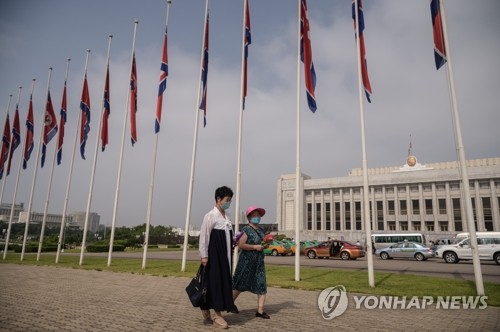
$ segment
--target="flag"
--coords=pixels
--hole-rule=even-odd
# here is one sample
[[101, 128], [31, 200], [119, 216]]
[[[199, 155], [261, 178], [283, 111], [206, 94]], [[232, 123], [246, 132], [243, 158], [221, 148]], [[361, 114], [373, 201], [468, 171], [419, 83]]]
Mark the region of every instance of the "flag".
[[251, 43], [251, 35], [250, 18], [248, 0], [246, 0], [245, 3], [245, 13], [244, 22], [245, 26], [244, 45], [244, 53], [243, 76], [243, 93], [242, 108], [245, 109], [245, 99], [247, 95], [247, 65], [248, 51], [248, 47]]
[[80, 150], [81, 156], [85, 161], [85, 148], [89, 131], [90, 133], [90, 119], [91, 115], [90, 104], [90, 100], [86, 74], [85, 73], [82, 95], [81, 99], [80, 108], [82, 112], [81, 116], [80, 141]]
[[34, 132], [33, 107], [32, 102], [32, 95], [30, 95], [30, 98], [28, 112], [26, 122], [26, 136], [24, 148], [23, 165], [23, 169], [27, 169], [27, 162], [29, 161], [32, 151], [34, 147], [34, 142], [33, 138]]
[[41, 167], [43, 168], [45, 160], [46, 152], [47, 145], [56, 134], [58, 129], [56, 116], [54, 110], [53, 105], [51, 100], [50, 91], [48, 93], [47, 100], [44, 117], [43, 141], [42, 148]]
[[61, 164], [62, 156], [62, 148], [64, 137], [65, 128], [65, 124], [67, 120], [67, 116], [66, 95], [66, 82], [65, 80], [64, 85], [63, 93], [60, 112], [60, 117], [59, 128], [57, 146], [57, 164], [59, 165]]
[[0, 179], [2, 178], [4, 171], [5, 162], [7, 161], [9, 153], [10, 143], [11, 137], [10, 130], [10, 126], [9, 113], [7, 113], [2, 140], [2, 145], [0, 155]]
[[437, 70], [446, 63], [447, 60], [444, 39], [442, 22], [441, 17], [440, 4], [440, 0], [431, 0], [430, 5], [432, 20], [433, 27], [434, 47], [434, 53], [436, 68]]
[[102, 151], [104, 151], [106, 146], [108, 143], [108, 120], [110, 113], [110, 100], [109, 77], [109, 65], [108, 63], [107, 69], [105, 83], [103, 107], [104, 109], [103, 114], [101, 134], [101, 143]]
[[203, 45], [202, 73], [201, 74], [202, 90], [202, 94], [199, 109], [204, 111], [204, 128], [206, 125], [206, 113], [207, 91], [207, 84], [208, 70], [209, 52], [208, 54], [209, 48], [209, 17], [207, 12], [207, 15], [205, 25], [205, 29]]
[[137, 141], [136, 115], [137, 111], [137, 75], [136, 66], [135, 51], [133, 54], [131, 73], [130, 84], [130, 109], [131, 131], [131, 141], [133, 147]]
[[[361, 65], [361, 69], [362, 79], [367, 100], [371, 103], [372, 88], [369, 79], [367, 65], [365, 48], [364, 39], [364, 30], [365, 26], [364, 19], [363, 9], [361, 0], [358, 0], [358, 9], [357, 13], [359, 22], [358, 21], [359, 34], [358, 32], [359, 37], [360, 51]], [[354, 21], [354, 28], [356, 32], [356, 22], [355, 1], [353, 0], [352, 3], [352, 17]]]
[[10, 173], [11, 165], [13, 156], [16, 149], [20, 144], [21, 140], [20, 133], [20, 121], [19, 116], [18, 105], [16, 105], [15, 117], [14, 118], [12, 129], [12, 135], [10, 147], [10, 151], [7, 170], [7, 177]]
[[301, 61], [304, 63], [304, 69], [305, 83], [308, 105], [310, 110], [314, 113], [317, 108], [315, 96], [316, 76], [313, 62], [312, 61], [312, 53], [310, 35], [310, 28], [308, 16], [307, 11], [307, 5], [306, 0], [301, 0], [300, 21], [301, 21], [300, 52]]
[[157, 104], [155, 124], [155, 133], [158, 133], [160, 129], [161, 118], [162, 108], [163, 94], [166, 89], [167, 84], [168, 68], [168, 51], [167, 40], [168, 42], [167, 33], [167, 27], [165, 27], [165, 33], [164, 37], [162, 58], [160, 71], [159, 86]]

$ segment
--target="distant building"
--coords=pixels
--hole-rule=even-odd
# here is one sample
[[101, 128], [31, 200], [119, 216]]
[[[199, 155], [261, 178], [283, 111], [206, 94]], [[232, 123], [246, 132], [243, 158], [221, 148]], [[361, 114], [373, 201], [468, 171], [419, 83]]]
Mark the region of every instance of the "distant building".
[[[66, 216], [66, 226], [78, 228], [83, 230], [84, 228], [86, 212], [72, 212]], [[45, 227], [50, 228], [60, 228], [62, 219], [62, 214], [50, 214], [46, 214]], [[99, 230], [99, 225], [100, 217], [97, 213], [91, 212], [89, 215], [88, 230], [95, 233]], [[39, 212], [31, 212], [29, 224], [37, 224], [41, 225], [43, 222], [43, 218], [44, 214]], [[28, 216], [28, 212], [23, 211], [19, 213], [19, 220], [15, 222], [26, 223]]]
[[[371, 219], [372, 233], [417, 232], [424, 233], [429, 240], [441, 237], [453, 236], [457, 233], [468, 231], [461, 179], [458, 162], [444, 162], [421, 165], [414, 156], [409, 156], [406, 163], [402, 166], [368, 169], [370, 217]], [[303, 221], [300, 227], [302, 239], [325, 240], [329, 237], [356, 241], [365, 238], [365, 227], [363, 211], [363, 177], [361, 168], [354, 168], [346, 177], [315, 179], [303, 174]], [[467, 160], [467, 166], [472, 204], [477, 231], [500, 231], [500, 158]], [[277, 183], [277, 220], [279, 232], [293, 237], [295, 230], [295, 174], [281, 176]]]
[[[9, 222], [10, 218], [12, 204], [8, 203], [2, 203], [0, 206], [0, 221], [7, 222]], [[18, 204], [14, 204], [13, 217], [13, 223], [18, 222], [20, 212], [24, 210], [24, 203], [20, 203]]]

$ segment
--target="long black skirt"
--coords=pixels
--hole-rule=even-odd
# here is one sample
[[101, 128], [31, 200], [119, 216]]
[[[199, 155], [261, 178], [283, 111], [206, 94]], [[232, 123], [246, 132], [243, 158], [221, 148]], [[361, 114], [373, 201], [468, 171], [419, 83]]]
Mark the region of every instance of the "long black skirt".
[[[200, 307], [203, 310], [213, 309], [216, 311], [232, 311], [235, 307], [232, 295], [232, 290], [231, 263], [228, 259], [228, 251], [226, 239], [226, 234], [224, 230], [213, 229], [210, 235], [210, 239], [208, 251], [208, 261], [205, 272], [205, 285], [207, 285], [206, 303]], [[232, 232], [230, 232], [230, 236], [232, 237]]]

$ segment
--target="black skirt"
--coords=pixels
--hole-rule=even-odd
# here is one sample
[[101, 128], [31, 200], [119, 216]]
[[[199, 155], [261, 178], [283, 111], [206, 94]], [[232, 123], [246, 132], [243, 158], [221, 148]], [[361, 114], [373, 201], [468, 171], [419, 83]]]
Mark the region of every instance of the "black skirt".
[[[228, 251], [232, 248], [227, 248], [226, 235], [224, 230], [213, 229], [211, 232], [208, 250], [208, 261], [205, 272], [205, 285], [207, 285], [207, 290], [206, 303], [200, 307], [203, 310], [213, 309], [216, 311], [230, 311], [235, 309], [232, 293], [231, 263], [228, 259]], [[232, 230], [230, 233], [232, 239]]]

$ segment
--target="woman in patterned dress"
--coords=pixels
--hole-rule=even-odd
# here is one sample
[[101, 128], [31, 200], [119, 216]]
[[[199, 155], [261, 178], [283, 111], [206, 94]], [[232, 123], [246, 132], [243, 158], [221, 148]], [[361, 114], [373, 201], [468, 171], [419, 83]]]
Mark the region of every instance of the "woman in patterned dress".
[[[216, 189], [215, 194], [215, 207], [205, 215], [201, 226], [199, 240], [199, 250], [201, 258], [201, 263], [205, 268], [205, 285], [207, 285], [206, 302], [200, 306], [204, 319], [204, 323], [213, 323], [214, 327], [224, 328], [228, 328], [228, 324], [222, 316], [221, 311], [233, 312], [237, 310], [234, 304], [232, 293], [231, 271], [233, 236], [232, 225], [229, 216], [226, 211], [230, 206], [233, 195], [231, 188], [224, 186]], [[214, 309], [215, 315], [212, 320], [209, 309]]]
[[264, 310], [265, 301], [267, 290], [265, 267], [264, 263], [263, 242], [265, 235], [264, 231], [258, 227], [262, 217], [265, 213], [265, 209], [254, 206], [251, 206], [246, 209], [246, 215], [249, 223], [242, 228], [242, 235], [238, 242], [238, 246], [241, 250], [235, 272], [233, 276], [233, 299], [236, 300], [240, 293], [246, 291], [250, 291], [258, 296], [258, 304], [255, 316], [265, 319], [271, 318]]

